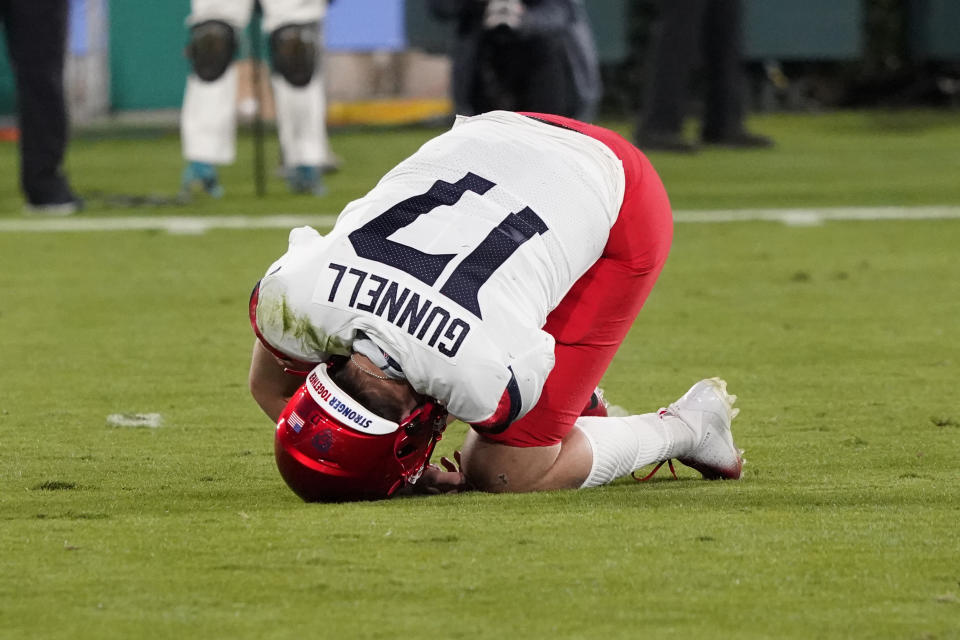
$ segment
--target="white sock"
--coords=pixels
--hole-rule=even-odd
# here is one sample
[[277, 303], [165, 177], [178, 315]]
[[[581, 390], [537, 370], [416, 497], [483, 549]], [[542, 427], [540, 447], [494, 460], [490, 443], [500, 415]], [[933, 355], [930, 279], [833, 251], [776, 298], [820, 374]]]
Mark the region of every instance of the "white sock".
[[677, 417], [667, 414], [652, 413], [623, 417], [580, 417], [575, 426], [586, 436], [593, 450], [593, 461], [590, 473], [580, 488], [600, 486], [650, 464], [676, 457], [682, 457], [696, 445], [694, 431]]

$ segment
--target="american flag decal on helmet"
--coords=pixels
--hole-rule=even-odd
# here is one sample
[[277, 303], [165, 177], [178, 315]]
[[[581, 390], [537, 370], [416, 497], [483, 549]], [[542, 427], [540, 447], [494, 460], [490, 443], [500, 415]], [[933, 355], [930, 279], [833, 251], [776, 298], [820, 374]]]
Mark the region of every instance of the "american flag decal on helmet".
[[300, 433], [300, 432], [304, 425], [304, 420], [294, 411], [292, 411], [287, 419], [288, 424], [291, 426], [296, 433]]

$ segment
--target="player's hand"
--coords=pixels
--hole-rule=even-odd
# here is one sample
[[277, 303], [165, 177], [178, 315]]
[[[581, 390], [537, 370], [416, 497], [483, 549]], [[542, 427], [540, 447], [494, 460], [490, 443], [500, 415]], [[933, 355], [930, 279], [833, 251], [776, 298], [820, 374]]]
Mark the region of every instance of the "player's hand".
[[454, 452], [454, 461], [444, 456], [440, 460], [440, 465], [430, 464], [426, 466], [421, 476], [412, 488], [414, 493], [432, 495], [446, 493], [456, 493], [469, 490], [469, 487], [461, 470], [461, 454], [459, 450]]

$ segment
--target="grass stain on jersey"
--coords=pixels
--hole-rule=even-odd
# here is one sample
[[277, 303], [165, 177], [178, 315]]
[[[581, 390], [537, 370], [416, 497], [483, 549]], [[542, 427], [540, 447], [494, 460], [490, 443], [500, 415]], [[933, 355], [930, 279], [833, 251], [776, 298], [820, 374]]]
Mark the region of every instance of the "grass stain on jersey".
[[282, 297], [280, 300], [280, 310], [282, 325], [282, 332], [285, 334], [289, 332], [296, 322], [296, 318], [286, 302], [286, 298]]
[[298, 316], [287, 303], [286, 296], [279, 298], [278, 309], [283, 334], [293, 336], [307, 349], [315, 352], [338, 353], [344, 352], [345, 346], [331, 336], [322, 336], [313, 325], [306, 314]]

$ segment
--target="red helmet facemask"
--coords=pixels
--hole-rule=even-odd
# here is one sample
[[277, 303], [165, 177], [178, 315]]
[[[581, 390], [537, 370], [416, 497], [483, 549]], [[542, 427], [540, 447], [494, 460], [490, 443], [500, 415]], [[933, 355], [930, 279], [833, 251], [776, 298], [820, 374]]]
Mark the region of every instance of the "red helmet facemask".
[[275, 436], [275, 458], [281, 475], [292, 490], [304, 500], [329, 502], [384, 499], [390, 497], [407, 482], [414, 483], [420, 476], [445, 428], [447, 413], [443, 405], [427, 400], [399, 423], [382, 418], [363, 406], [340, 389], [327, 373], [328, 364], [321, 364], [314, 368], [281, 413]]

